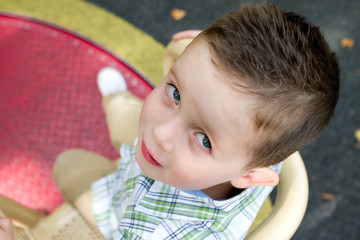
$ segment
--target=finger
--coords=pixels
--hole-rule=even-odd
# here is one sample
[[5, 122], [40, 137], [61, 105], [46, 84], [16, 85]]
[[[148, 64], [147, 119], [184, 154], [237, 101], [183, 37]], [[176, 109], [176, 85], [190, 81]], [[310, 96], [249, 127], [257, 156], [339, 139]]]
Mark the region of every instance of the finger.
[[5, 230], [3, 231], [8, 231], [12, 229], [13, 227], [12, 221], [10, 219], [6, 218], [0, 217], [0, 229]]
[[177, 33], [172, 36], [172, 39], [175, 40], [180, 40], [186, 38], [190, 38], [192, 39], [196, 37], [201, 31], [202, 30], [184, 30], [186, 31], [182, 31]]

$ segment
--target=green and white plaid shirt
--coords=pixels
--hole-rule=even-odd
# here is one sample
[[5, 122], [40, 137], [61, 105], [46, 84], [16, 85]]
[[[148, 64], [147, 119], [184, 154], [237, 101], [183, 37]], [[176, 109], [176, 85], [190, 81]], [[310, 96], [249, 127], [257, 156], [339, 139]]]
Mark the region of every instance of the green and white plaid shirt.
[[[93, 199], [93, 211], [100, 230], [107, 239], [152, 239], [156, 240], [175, 239], [216, 239], [220, 240], [229, 239], [243, 239], [267, 196], [272, 191], [272, 187], [252, 187], [244, 190], [238, 195], [226, 200], [214, 200], [210, 198], [197, 196], [158, 181], [153, 180], [145, 176], [136, 162], [134, 156], [135, 146], [123, 145], [120, 151], [122, 158], [116, 173], [107, 176], [99, 180], [92, 185]], [[276, 171], [280, 171], [281, 163], [273, 167]]]

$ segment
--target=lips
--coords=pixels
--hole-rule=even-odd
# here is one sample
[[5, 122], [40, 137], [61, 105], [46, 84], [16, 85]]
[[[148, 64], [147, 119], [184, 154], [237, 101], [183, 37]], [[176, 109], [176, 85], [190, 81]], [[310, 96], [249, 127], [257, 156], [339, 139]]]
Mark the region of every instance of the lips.
[[144, 157], [149, 163], [157, 167], [161, 167], [161, 164], [156, 161], [150, 154], [148, 151], [148, 150], [144, 142], [145, 141], [142, 141], [141, 150]]

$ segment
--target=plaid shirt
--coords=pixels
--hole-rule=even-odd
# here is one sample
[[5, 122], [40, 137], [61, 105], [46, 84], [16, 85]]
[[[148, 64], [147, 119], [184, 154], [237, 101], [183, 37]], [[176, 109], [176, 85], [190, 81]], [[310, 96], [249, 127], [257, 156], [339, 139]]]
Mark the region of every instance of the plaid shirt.
[[[123, 145], [120, 151], [122, 157], [116, 173], [107, 176], [97, 181], [92, 185], [93, 199], [93, 211], [99, 228], [107, 239], [152, 239], [156, 240], [181, 239], [243, 239], [267, 196], [272, 191], [272, 187], [252, 187], [244, 190], [238, 195], [226, 200], [214, 200], [210, 198], [197, 196], [145, 176], [137, 164], [134, 156], [135, 146]], [[282, 164], [277, 164], [274, 168], [278, 173]]]

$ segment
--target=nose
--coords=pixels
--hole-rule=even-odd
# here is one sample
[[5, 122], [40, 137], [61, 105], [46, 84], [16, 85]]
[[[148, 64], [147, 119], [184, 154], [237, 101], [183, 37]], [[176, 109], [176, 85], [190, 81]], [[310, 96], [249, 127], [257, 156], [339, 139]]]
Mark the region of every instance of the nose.
[[162, 149], [166, 152], [173, 152], [175, 147], [176, 140], [177, 140], [179, 136], [180, 122], [178, 118], [174, 117], [174, 118], [164, 120], [159, 123], [155, 126], [153, 128], [153, 135], [155, 139]]

